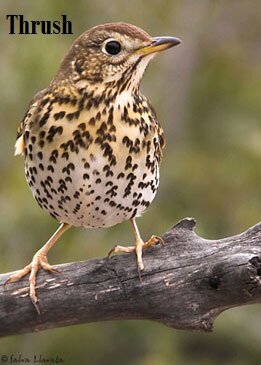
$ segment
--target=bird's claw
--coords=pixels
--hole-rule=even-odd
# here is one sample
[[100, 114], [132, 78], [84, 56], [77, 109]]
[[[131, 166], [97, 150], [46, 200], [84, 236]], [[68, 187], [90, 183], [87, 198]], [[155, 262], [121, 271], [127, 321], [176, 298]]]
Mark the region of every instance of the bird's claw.
[[45, 270], [46, 271], [62, 274], [60, 271], [54, 268], [48, 263], [46, 255], [41, 253], [38, 251], [34, 256], [31, 263], [15, 273], [11, 276], [5, 281], [4, 286], [11, 283], [18, 281], [29, 273], [30, 273], [29, 280], [29, 295], [30, 299], [36, 310], [39, 315], [41, 314], [39, 307], [37, 304], [39, 300], [38, 299], [36, 293], [36, 279], [37, 273], [40, 269], [41, 268]]
[[144, 248], [145, 248], [156, 245], [156, 244], [160, 244], [164, 245], [164, 241], [161, 237], [154, 235], [152, 235], [144, 244]]
[[109, 259], [113, 253], [120, 253], [118, 252], [129, 253], [136, 252], [137, 265], [138, 269], [138, 273], [140, 281], [142, 281], [141, 277], [141, 273], [144, 269], [144, 266], [142, 257], [142, 253], [143, 249], [145, 249], [151, 246], [155, 245], [159, 243], [164, 245], [164, 241], [161, 237], [154, 235], [153, 235], [145, 242], [144, 242], [140, 239], [136, 241], [134, 246], [128, 246], [128, 247], [117, 245], [112, 248], [109, 252], [107, 256], [107, 259]]

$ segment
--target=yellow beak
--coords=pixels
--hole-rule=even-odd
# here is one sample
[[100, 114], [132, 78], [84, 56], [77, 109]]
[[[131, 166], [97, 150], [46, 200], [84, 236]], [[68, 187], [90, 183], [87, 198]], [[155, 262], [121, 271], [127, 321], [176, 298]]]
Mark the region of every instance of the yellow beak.
[[167, 49], [175, 46], [183, 42], [179, 39], [174, 37], [170, 37], [166, 36], [168, 37], [156, 37], [152, 38], [152, 43], [149, 45], [136, 50], [134, 53], [137, 54], [145, 56], [152, 53], [156, 53]]

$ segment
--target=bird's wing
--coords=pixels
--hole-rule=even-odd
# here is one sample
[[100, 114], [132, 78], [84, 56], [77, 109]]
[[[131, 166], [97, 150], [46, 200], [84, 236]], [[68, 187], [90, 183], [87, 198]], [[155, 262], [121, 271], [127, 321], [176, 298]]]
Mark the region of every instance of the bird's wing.
[[25, 115], [18, 128], [17, 133], [15, 147], [15, 155], [23, 155], [25, 146], [24, 139], [24, 133], [28, 124], [32, 121], [34, 120], [35, 113], [38, 108], [39, 102], [42, 98], [42, 96], [46, 93], [46, 89], [44, 89], [37, 93], [34, 97], [30, 103]]
[[157, 127], [157, 131], [159, 144], [158, 153], [159, 159], [159, 163], [161, 162], [163, 153], [163, 149], [165, 146], [166, 142], [163, 130], [158, 122]]
[[158, 120], [156, 112], [149, 100], [147, 100], [149, 106], [154, 120], [156, 125], [156, 130], [158, 138], [158, 144], [159, 142], [158, 149], [158, 157], [160, 163], [162, 159], [162, 152], [166, 144], [166, 140], [165, 137], [164, 132]]

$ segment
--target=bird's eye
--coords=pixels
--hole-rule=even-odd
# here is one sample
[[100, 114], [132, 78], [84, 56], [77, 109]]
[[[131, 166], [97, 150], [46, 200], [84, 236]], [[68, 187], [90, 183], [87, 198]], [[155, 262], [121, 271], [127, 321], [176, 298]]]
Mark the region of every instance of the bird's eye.
[[110, 41], [108, 41], [105, 46], [105, 50], [107, 54], [112, 55], [117, 55], [121, 50], [121, 45], [118, 41], [112, 40]]

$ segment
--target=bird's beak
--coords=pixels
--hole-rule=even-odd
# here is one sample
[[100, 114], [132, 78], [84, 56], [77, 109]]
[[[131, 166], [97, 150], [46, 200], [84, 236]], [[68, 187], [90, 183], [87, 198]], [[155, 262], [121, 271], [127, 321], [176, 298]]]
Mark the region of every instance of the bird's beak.
[[166, 37], [156, 37], [152, 38], [152, 43], [149, 45], [138, 49], [133, 53], [145, 56], [150, 54], [159, 52], [175, 46], [181, 43], [182, 42], [179, 38], [164, 36]]

